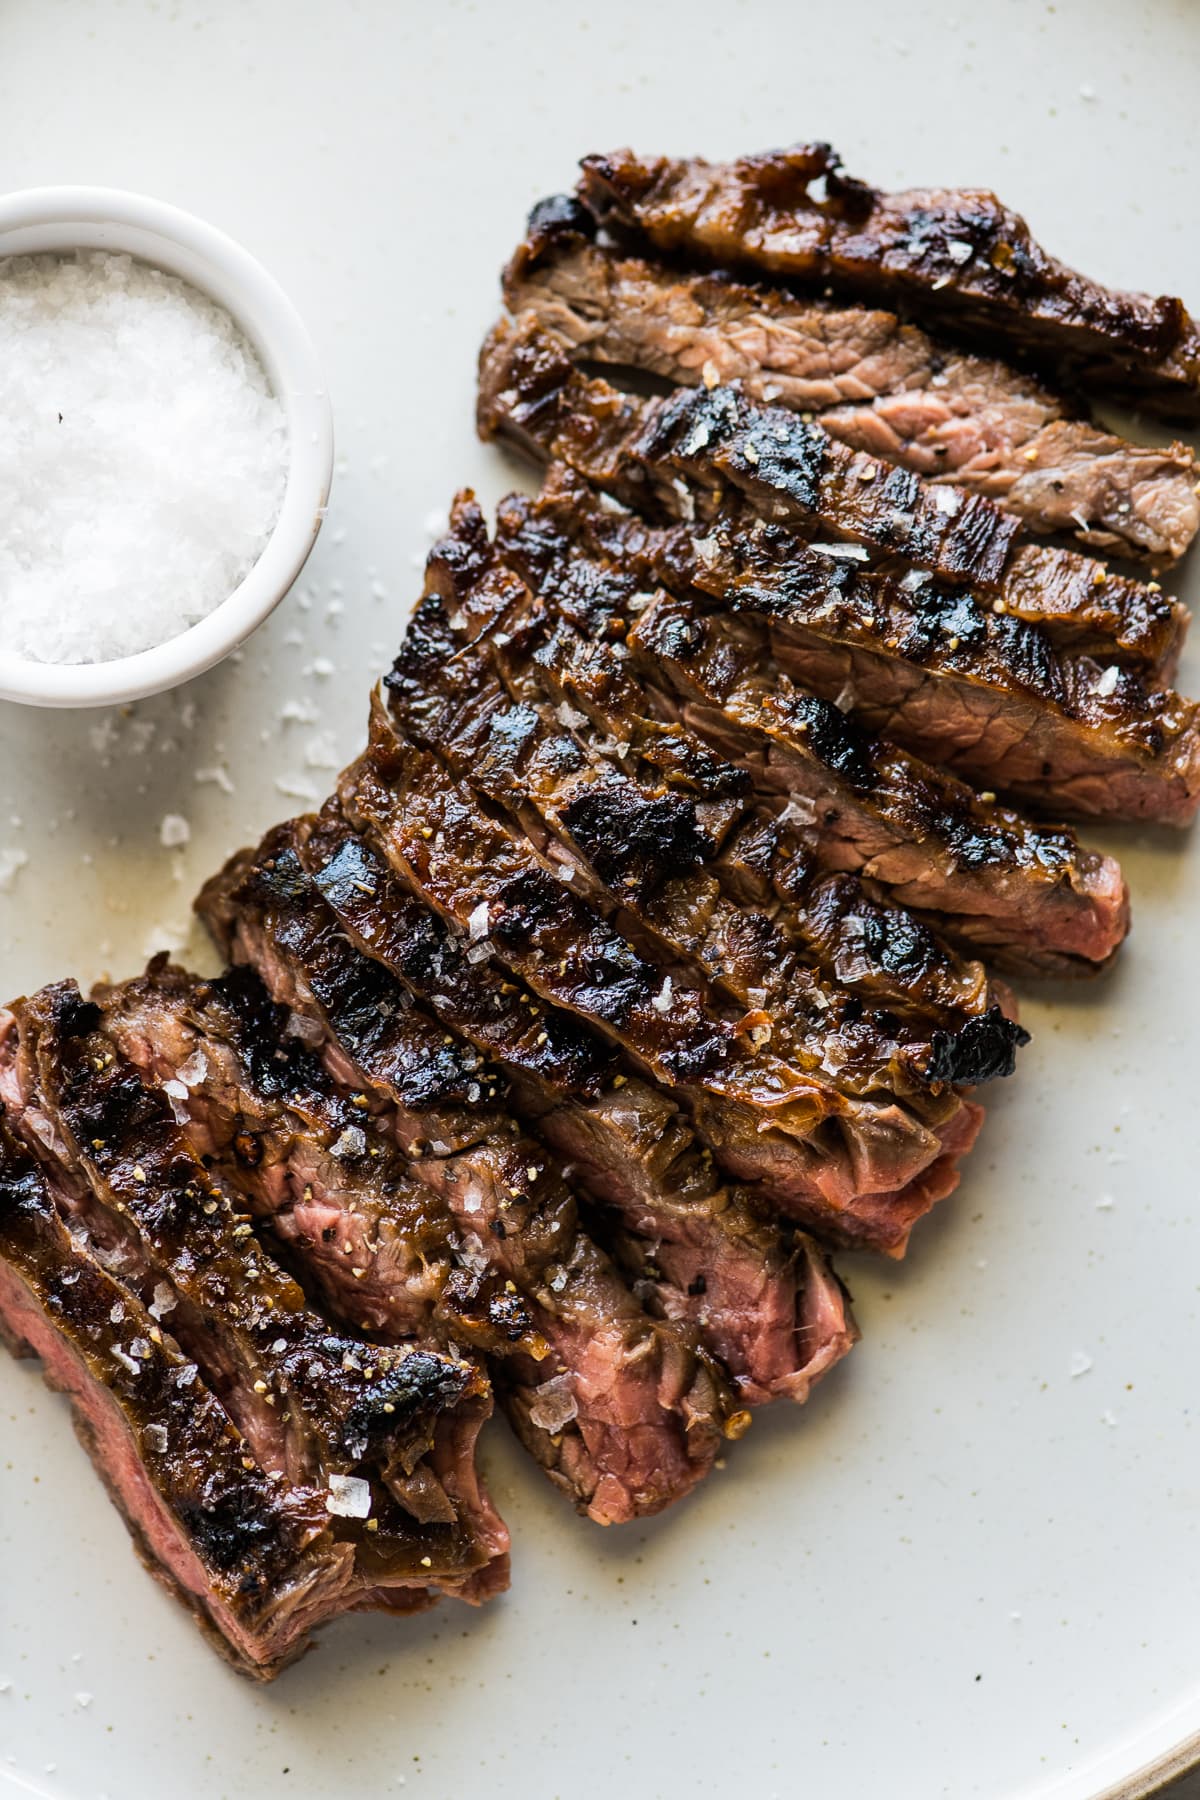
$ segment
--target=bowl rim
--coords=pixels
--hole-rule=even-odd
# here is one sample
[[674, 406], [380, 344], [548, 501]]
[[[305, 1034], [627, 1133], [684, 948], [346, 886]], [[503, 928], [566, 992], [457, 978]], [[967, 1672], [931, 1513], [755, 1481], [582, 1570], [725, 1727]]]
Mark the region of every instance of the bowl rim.
[[72, 185], [35, 188], [0, 195], [0, 257], [74, 248], [100, 248], [128, 254], [179, 275], [227, 310], [260, 356], [273, 389], [286, 411], [289, 434], [288, 467], [281, 512], [257, 561], [237, 587], [204, 618], [165, 642], [128, 656], [87, 664], [41, 663], [0, 647], [0, 699], [53, 707], [98, 707], [125, 703], [178, 686], [221, 661], [263, 623], [294, 582], [309, 555], [326, 511], [333, 467], [332, 411], [317, 350], [298, 312], [275, 278], [238, 242], [213, 225], [166, 202], [126, 190]]

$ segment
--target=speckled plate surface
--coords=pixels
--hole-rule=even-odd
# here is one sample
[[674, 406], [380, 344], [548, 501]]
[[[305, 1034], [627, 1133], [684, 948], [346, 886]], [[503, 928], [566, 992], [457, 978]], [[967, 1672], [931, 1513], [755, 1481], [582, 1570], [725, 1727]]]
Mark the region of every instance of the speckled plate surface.
[[[1117, 974], [1101, 987], [1029, 998], [1033, 1044], [993, 1111], [964, 1188], [919, 1235], [906, 1266], [848, 1265], [865, 1341], [804, 1412], [765, 1416], [696, 1499], [656, 1524], [607, 1535], [571, 1517], [495, 1428], [485, 1454], [515, 1541], [513, 1594], [478, 1616], [446, 1607], [410, 1624], [347, 1620], [274, 1688], [258, 1692], [227, 1671], [145, 1574], [37, 1370], [0, 1360], [0, 1787], [79, 1800], [191, 1795], [330, 1800], [383, 1795], [541, 1797], [887, 1794], [894, 1799], [1072, 1800], [1149, 1791], [1137, 1772], [1200, 1729], [1200, 1463], [1198, 1457], [1200, 1230], [1195, 1163], [1200, 846], [1130, 834], [1107, 840], [1125, 857], [1135, 893], [1136, 929]], [[1104, 278], [1200, 296], [1195, 197], [1200, 10], [1182, 0], [807, 5], [615, 0], [591, 13], [543, 0], [487, 4], [9, 0], [0, 10], [0, 102], [7, 184], [92, 181], [148, 191], [207, 217], [243, 241], [282, 281], [310, 323], [330, 373], [341, 459], [331, 516], [303, 582], [241, 657], [184, 692], [112, 717], [0, 709], [0, 990], [13, 993], [62, 974], [130, 973], [149, 949], [186, 944], [188, 896], [228, 850], [324, 789], [363, 731], [368, 684], [398, 637], [431, 516], [464, 481], [492, 500], [521, 473], [473, 440], [474, 352], [495, 307], [497, 273], [532, 198], [569, 183], [576, 155], [620, 143], [722, 155], [823, 134], [874, 180], [993, 183], [1054, 250]], [[159, 844], [167, 811], [191, 822], [182, 851]], [[1185, 661], [1183, 685], [1200, 689], [1200, 647]]]

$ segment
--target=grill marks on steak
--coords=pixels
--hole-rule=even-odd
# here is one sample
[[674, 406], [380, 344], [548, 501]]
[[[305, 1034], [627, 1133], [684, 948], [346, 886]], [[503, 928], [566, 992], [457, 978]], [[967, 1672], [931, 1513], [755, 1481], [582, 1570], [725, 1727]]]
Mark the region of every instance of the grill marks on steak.
[[893, 301], [898, 293], [915, 313], [987, 335], [1104, 388], [1190, 418], [1200, 410], [1200, 333], [1180, 299], [1109, 290], [1068, 268], [1041, 248], [1024, 220], [986, 190], [921, 189], [888, 195], [848, 175], [829, 145], [810, 144], [720, 165], [696, 159], [637, 158], [629, 149], [583, 159], [579, 194], [595, 217], [665, 250], [708, 262]]
[[[928, 1020], [910, 1006], [904, 1015], [865, 1009], [862, 1000], [824, 982], [811, 965], [803, 935], [787, 928], [791, 910], [769, 914], [730, 898], [723, 885], [722, 842], [743, 813], [746, 778], [679, 734], [650, 732], [643, 762], [606, 732], [622, 715], [636, 719], [642, 699], [623, 682], [620, 660], [595, 683], [585, 682], [593, 646], [575, 634], [565, 613], [531, 618], [532, 596], [524, 589], [510, 605], [508, 581], [496, 583], [496, 629], [448, 659], [416, 699], [402, 651], [390, 686], [411, 734], [442, 753], [455, 771], [521, 820], [535, 844], [570, 878], [655, 957], [685, 966], [688, 983], [713, 986], [755, 1019], [751, 1036], [769, 1041], [804, 1071], [829, 1080], [845, 1095], [900, 1095], [926, 1123], [941, 1125], [957, 1105], [951, 1094], [931, 1094], [924, 1072], [930, 1052]], [[483, 522], [472, 502], [458, 502], [455, 527], [473, 539]], [[598, 613], [599, 570], [592, 573], [588, 624], [606, 634]], [[601, 730], [561, 697], [564, 692], [601, 715]], [[443, 597], [435, 592], [422, 604], [425, 615], [444, 612]], [[430, 579], [445, 578], [446, 565], [434, 549]], [[572, 680], [582, 663], [586, 692]]]
[[[318, 1022], [327, 1034], [326, 1059], [336, 1077], [372, 1093], [380, 1127], [394, 1134], [418, 1174], [450, 1207], [458, 1232], [457, 1259], [470, 1268], [494, 1267], [512, 1286], [547, 1348], [539, 1359], [515, 1352], [492, 1364], [501, 1398], [525, 1446], [588, 1515], [605, 1524], [657, 1510], [688, 1491], [707, 1472], [723, 1436], [736, 1436], [747, 1422], [708, 1355], [685, 1326], [651, 1319], [581, 1227], [573, 1197], [550, 1157], [495, 1104], [502, 1078], [473, 1051], [414, 1006], [399, 981], [352, 946], [297, 857], [297, 830], [281, 826], [255, 854], [238, 857], [203, 892], [197, 905], [220, 945], [236, 961], [253, 963], [276, 1001]], [[439, 1050], [475, 1075], [463, 1094], [454, 1081], [414, 1097], [408, 1075]]]
[[[696, 493], [668, 472], [679, 467], [713, 485], [731, 474], [767, 517], [752, 529], [722, 533], [718, 484], [699, 495], [707, 526], [697, 554], [712, 563], [705, 585], [719, 587], [725, 605], [760, 612], [781, 640], [780, 657], [805, 685], [831, 699], [846, 692], [866, 721], [917, 753], [1052, 812], [1188, 823], [1200, 804], [1200, 750], [1195, 705], [1170, 692], [1146, 688], [1134, 672], [1057, 652], [1046, 634], [956, 586], [924, 576], [992, 559], [990, 528], [979, 539], [966, 510], [976, 504], [947, 489], [927, 490], [902, 524], [901, 536], [922, 538], [924, 548], [903, 578], [849, 562], [836, 550], [806, 548], [772, 521], [804, 511], [822, 484], [821, 459], [796, 461], [794, 433], [812, 430], [787, 414], [779, 427], [729, 389], [642, 403], [633, 466], [648, 477], [646, 498], [670, 515], [697, 512]], [[544, 447], [627, 500], [638, 483], [614, 475], [626, 453], [612, 446], [635, 442], [623, 400], [616, 414], [601, 408], [601, 440], [584, 434], [584, 418], [595, 396], [585, 396], [568, 429], [545, 433]], [[926, 536], [927, 516], [938, 497], [957, 508], [965, 532]], [[743, 571], [729, 586], [731, 564]]]
[[923, 571], [954, 588], [969, 587], [1002, 612], [1044, 628], [1054, 640], [1162, 675], [1172, 668], [1189, 615], [1155, 585], [1115, 576], [1100, 563], [1072, 551], [1016, 542], [1018, 522], [983, 497], [936, 484], [847, 447], [790, 411], [754, 402], [733, 388], [686, 389], [661, 399], [638, 399], [576, 369], [558, 341], [540, 329], [534, 317], [497, 324], [481, 351], [478, 426], [485, 438], [504, 431], [540, 460], [562, 461], [627, 504], [656, 516], [709, 525], [733, 508], [790, 525], [801, 537], [845, 540], [845, 557]]
[[504, 271], [503, 296], [513, 315], [529, 314], [580, 358], [642, 369], [685, 386], [736, 384], [754, 400], [779, 403], [813, 417], [828, 434], [851, 448], [995, 500], [1035, 532], [1072, 534], [1091, 548], [1168, 563], [1181, 557], [1200, 527], [1194, 455], [1179, 442], [1165, 449], [1133, 444], [1095, 426], [1035, 378], [993, 359], [940, 344], [893, 312], [845, 305], [714, 274], [676, 269], [599, 246], [578, 225], [543, 223], [544, 211], [535, 207], [528, 235]]
[[954, 1159], [973, 1134], [975, 1115], [964, 1116], [960, 1130], [940, 1138], [898, 1107], [856, 1105], [767, 1050], [752, 1048], [743, 1025], [710, 1005], [705, 995], [649, 960], [597, 913], [553, 877], [517, 828], [492, 818], [482, 802], [430, 755], [402, 742], [377, 703], [368, 753], [343, 776], [340, 798], [350, 820], [375, 839], [395, 868], [443, 915], [465, 929], [482, 904], [488, 907], [490, 939], [498, 958], [551, 1003], [582, 1013], [624, 1045], [645, 1072], [683, 1097], [705, 1142], [737, 1179], [757, 1181], [786, 1212], [835, 1234], [891, 1231], [925, 1212], [955, 1181]]
[[[562, 484], [535, 501], [515, 494], [499, 505], [496, 546], [546, 604], [551, 614], [528, 656], [528, 672], [546, 687], [602, 769], [607, 765], [705, 819], [708, 842], [698, 856], [714, 869], [728, 902], [767, 911], [789, 941], [825, 974], [866, 1000], [948, 1025], [988, 1008], [996, 997], [980, 964], [963, 965], [935, 935], [905, 910], [879, 902], [851, 877], [822, 875], [813, 847], [821, 816], [804, 795], [792, 795], [784, 809], [764, 807], [745, 767], [723, 761], [677, 720], [647, 719], [647, 670], [629, 659], [627, 631], [652, 602], [628, 567], [581, 553], [580, 544], [597, 547], [589, 527], [634, 525], [593, 509], [586, 494], [576, 491], [564, 521]], [[634, 804], [610, 809], [632, 832], [638, 811]], [[502, 667], [513, 657], [509, 642], [497, 653]], [[816, 733], [816, 749], [828, 748], [829, 733]]]
[[[1008, 970], [1057, 974], [1089, 972], [1113, 954], [1128, 928], [1128, 898], [1118, 865], [1084, 849], [1068, 830], [1038, 827], [978, 796], [954, 778], [864, 734], [836, 705], [795, 691], [769, 659], [765, 628], [719, 611], [692, 584], [707, 577], [717, 547], [710, 541], [701, 556], [685, 528], [647, 526], [634, 515], [605, 511], [577, 477], [555, 470], [535, 502], [512, 497], [499, 508], [498, 542], [580, 628], [598, 642], [592, 660], [608, 669], [606, 644], [619, 617], [633, 651], [632, 678], [658, 716], [682, 722], [746, 771], [758, 792], [786, 803], [798, 833], [820, 868], [853, 871], [897, 901], [936, 916], [939, 929]], [[646, 591], [657, 581], [669, 581], [678, 598]], [[885, 944], [882, 920], [869, 929]]]
[[[230, 1659], [247, 1672], [266, 1678], [301, 1650], [311, 1620], [343, 1588], [354, 1559], [353, 1545], [335, 1540], [319, 1497], [273, 1481], [246, 1452], [240, 1434], [191, 1361], [60, 1214], [43, 1171], [6, 1127], [0, 1125], [0, 1325], [13, 1348], [41, 1357], [47, 1381], [70, 1398], [77, 1431], [122, 1513], [146, 1566], [195, 1613]], [[281, 1591], [295, 1597], [293, 1605], [279, 1605]]]
[[477, 1350], [506, 1353], [515, 1347], [539, 1357], [546, 1349], [519, 1297], [507, 1292], [497, 1270], [455, 1268], [453, 1215], [441, 1199], [415, 1177], [395, 1142], [379, 1132], [362, 1106], [334, 1081], [316, 1051], [294, 1034], [309, 1025], [273, 1002], [254, 971], [239, 964], [217, 980], [202, 981], [158, 959], [145, 976], [95, 993], [110, 1034], [145, 1076], [169, 1093], [175, 1115], [202, 1156], [214, 1159], [315, 1283], [330, 1310], [359, 1328], [401, 1338], [425, 1334], [468, 1344]]
[[854, 1334], [840, 1290], [812, 1242], [772, 1224], [744, 1190], [724, 1185], [689, 1123], [669, 1096], [627, 1069], [614, 1047], [492, 966], [486, 955], [470, 962], [471, 940], [454, 938], [369, 844], [351, 830], [332, 802], [300, 846], [305, 865], [348, 936], [367, 954], [380, 958], [447, 1025], [499, 1060], [512, 1083], [512, 1101], [567, 1163], [594, 1200], [619, 1218], [613, 1235], [624, 1267], [635, 1274], [641, 1292], [664, 1317], [691, 1320], [728, 1367], [748, 1404], [780, 1395], [803, 1400], [814, 1380], [848, 1348]]
[[392, 969], [420, 1002], [502, 1064], [512, 1083], [513, 1102], [564, 1160], [606, 1216], [605, 1230], [625, 1270], [655, 1313], [692, 1323], [725, 1363], [748, 1405], [779, 1396], [803, 1400], [814, 1382], [850, 1347], [855, 1335], [840, 1288], [811, 1240], [771, 1223], [745, 1190], [725, 1184], [671, 1097], [627, 1069], [615, 1048], [493, 967], [485, 955], [471, 963], [471, 939], [456, 939], [330, 804], [300, 847], [305, 864], [351, 941]]
[[[486, 1382], [474, 1365], [419, 1346], [385, 1348], [331, 1329], [250, 1236], [227, 1189], [195, 1158], [162, 1097], [144, 1086], [97, 1025], [98, 1013], [66, 982], [18, 1005], [21, 1040], [7, 1027], [3, 1081], [9, 1119], [0, 1160], [0, 1289], [8, 1333], [43, 1356], [49, 1380], [70, 1390], [85, 1442], [124, 1514], [145, 1561], [220, 1633], [238, 1666], [267, 1677], [303, 1648], [309, 1631], [345, 1609], [413, 1610], [443, 1592], [480, 1600], [507, 1583], [507, 1534], [473, 1472], [474, 1442], [491, 1405]], [[363, 1483], [373, 1521], [330, 1515], [332, 1492], [341, 1477]], [[407, 1503], [415, 1490], [439, 1496], [436, 1523]]]

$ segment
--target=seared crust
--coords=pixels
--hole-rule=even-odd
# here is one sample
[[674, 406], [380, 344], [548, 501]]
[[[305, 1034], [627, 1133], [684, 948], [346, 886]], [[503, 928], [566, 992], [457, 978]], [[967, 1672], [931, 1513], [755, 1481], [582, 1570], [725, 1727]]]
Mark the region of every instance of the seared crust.
[[[512, 496], [498, 511], [498, 542], [538, 584], [550, 584], [555, 607], [597, 644], [590, 661], [606, 661], [605, 645], [623, 643], [635, 653], [629, 673], [660, 718], [683, 721], [748, 774], [759, 792], [791, 805], [797, 828], [820, 868], [854, 871], [905, 905], [935, 916], [940, 930], [1005, 969], [1058, 975], [1093, 972], [1113, 955], [1128, 927], [1128, 896], [1117, 864], [1082, 847], [1068, 829], [1034, 825], [947, 774], [864, 732], [842, 711], [848, 696], [839, 689], [833, 703], [797, 692], [771, 657], [767, 629], [714, 603], [740, 569], [713, 534], [699, 543], [686, 526], [651, 527], [635, 515], [601, 507], [596, 493], [567, 471], [555, 469], [535, 502]], [[569, 571], [555, 586], [555, 569]]]
[[666, 1093], [639, 1077], [615, 1047], [570, 1015], [548, 1005], [484, 954], [472, 962], [470, 940], [455, 939], [331, 803], [300, 849], [303, 860], [350, 940], [385, 963], [440, 1020], [501, 1062], [512, 1082], [512, 1101], [561, 1155], [598, 1205], [597, 1220], [629, 1276], [665, 1317], [689, 1320], [727, 1365], [748, 1405], [779, 1396], [804, 1400], [814, 1380], [842, 1356], [856, 1336], [841, 1291], [814, 1242], [772, 1221], [749, 1191], [723, 1182], [682, 1112]]
[[1181, 442], [1162, 449], [1129, 442], [1079, 416], [1077, 407], [1026, 372], [938, 341], [890, 311], [791, 293], [777, 286], [736, 280], [727, 274], [678, 269], [598, 245], [578, 226], [549, 224], [542, 206], [504, 273], [504, 298], [512, 315], [531, 314], [578, 359], [638, 368], [687, 386], [736, 384], [752, 399], [780, 404], [808, 416], [838, 441], [929, 478], [986, 495], [1035, 532], [1073, 535], [1086, 547], [1166, 565], [1182, 556], [1200, 524], [1195, 457]]
[[[306, 827], [284, 826], [271, 833], [258, 852], [238, 858], [203, 891], [197, 906], [227, 954], [257, 966], [274, 998], [319, 1023], [326, 1034], [326, 1056], [335, 1073], [370, 1095], [380, 1126], [396, 1135], [418, 1176], [440, 1195], [454, 1214], [459, 1260], [493, 1267], [508, 1281], [542, 1342], [528, 1354], [518, 1342], [493, 1365], [501, 1398], [526, 1446], [588, 1515], [604, 1524], [655, 1511], [686, 1493], [708, 1470], [724, 1435], [736, 1435], [744, 1423], [726, 1379], [688, 1325], [652, 1320], [581, 1226], [574, 1198], [554, 1161], [496, 1104], [506, 1085], [498, 1067], [415, 1006], [399, 981], [349, 942], [296, 852]], [[420, 1070], [437, 1057], [471, 1077], [461, 1092], [456, 1079], [421, 1082]]]
[[639, 158], [629, 149], [583, 158], [579, 194], [595, 217], [668, 251], [725, 267], [739, 267], [871, 297], [900, 295], [914, 312], [1013, 346], [1112, 392], [1190, 419], [1200, 410], [1200, 334], [1181, 299], [1108, 290], [1045, 253], [1022, 218], [985, 189], [922, 189], [888, 195], [846, 174], [838, 155], [826, 144], [813, 143], [720, 165], [696, 159]]
[[[793, 624], [834, 652], [830, 666], [806, 654], [803, 680], [832, 699], [850, 682], [859, 711], [878, 701], [892, 735], [907, 747], [1052, 812], [1189, 823], [1200, 803], [1200, 744], [1194, 705], [1167, 691], [1146, 688], [1133, 672], [1057, 652], [1048, 635], [1009, 613], [1004, 595], [1011, 522], [980, 502], [891, 469], [862, 487], [816, 431], [792, 415], [755, 406], [730, 389], [681, 393], [664, 401], [636, 401], [566, 368], [536, 332], [497, 330], [484, 354], [482, 417], [514, 430], [541, 455], [560, 457], [586, 477], [654, 517], [702, 521], [701, 552], [712, 546], [715, 583], [727, 581], [729, 539], [745, 580], [725, 597], [737, 607], [756, 606], [788, 621], [792, 656], [798, 655]], [[855, 548], [798, 543], [789, 527], [815, 519], [855, 542]], [[759, 520], [749, 531], [725, 526], [729, 486]], [[1151, 612], [1125, 608], [1120, 629], [1137, 637]], [[886, 554], [882, 566], [871, 566], [863, 542]], [[909, 572], [900, 576], [887, 564], [902, 551]]]

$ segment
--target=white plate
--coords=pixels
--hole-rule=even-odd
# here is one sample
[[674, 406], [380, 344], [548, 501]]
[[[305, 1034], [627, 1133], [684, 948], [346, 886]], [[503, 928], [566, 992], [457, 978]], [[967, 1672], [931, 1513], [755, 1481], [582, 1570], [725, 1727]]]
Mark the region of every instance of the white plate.
[[[406, 1790], [426, 1797], [814, 1795], [1084, 1800], [1200, 1728], [1196, 1132], [1198, 845], [1124, 841], [1136, 899], [1136, 932], [1111, 983], [1028, 1005], [1035, 1041], [994, 1110], [963, 1191], [921, 1232], [907, 1266], [850, 1269], [866, 1341], [805, 1412], [764, 1417], [703, 1493], [664, 1521], [609, 1536], [571, 1518], [495, 1429], [486, 1452], [516, 1542], [513, 1594], [480, 1616], [446, 1607], [415, 1624], [344, 1621], [303, 1665], [262, 1693], [226, 1671], [138, 1566], [54, 1399], [31, 1369], [0, 1362], [0, 1738], [0, 1789], [131, 1800], [166, 1794], [337, 1800]], [[1161, 0], [1035, 4], [646, 4], [613, 0], [586, 22], [560, 3], [157, 5], [9, 0], [0, 12], [0, 102], [8, 183], [87, 181], [148, 190], [215, 221], [264, 259], [308, 318], [330, 373], [342, 459], [332, 514], [304, 581], [236, 664], [116, 720], [0, 710], [0, 845], [29, 855], [0, 901], [0, 991], [14, 992], [63, 973], [127, 972], [185, 916], [189, 894], [226, 851], [325, 786], [362, 733], [368, 681], [398, 636], [427, 515], [468, 479], [494, 499], [513, 473], [471, 435], [473, 358], [528, 202], [570, 182], [575, 155], [623, 143], [722, 154], [825, 134], [870, 178], [993, 182], [1056, 250], [1102, 277], [1200, 296], [1194, 216], [1199, 9]], [[187, 814], [193, 841], [181, 856], [157, 844], [164, 812]], [[311, 700], [320, 723], [280, 725], [289, 699]], [[1184, 674], [1200, 689], [1200, 650]]]

